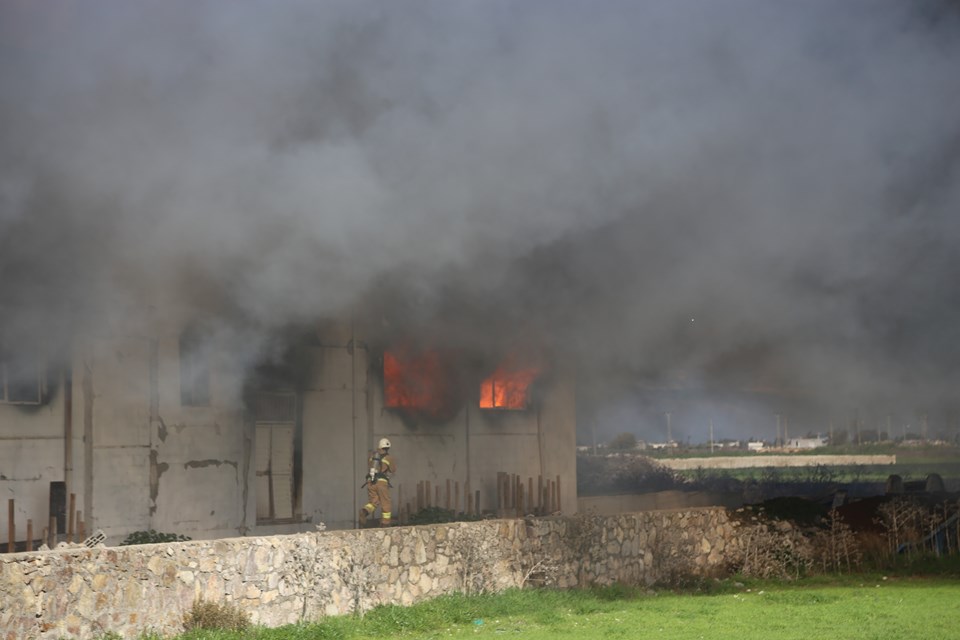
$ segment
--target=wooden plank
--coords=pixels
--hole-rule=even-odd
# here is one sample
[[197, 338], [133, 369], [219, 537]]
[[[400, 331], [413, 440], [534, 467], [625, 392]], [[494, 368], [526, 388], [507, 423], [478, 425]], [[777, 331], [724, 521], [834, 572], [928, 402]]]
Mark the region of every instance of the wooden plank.
[[74, 534], [75, 524], [75, 515], [76, 493], [70, 493], [69, 496], [68, 517], [67, 538], [67, 543], [72, 543]]
[[256, 478], [256, 516], [258, 520], [267, 520], [271, 518], [270, 501], [270, 479], [268, 475], [258, 475]]
[[15, 549], [15, 523], [14, 519], [15, 513], [14, 499], [10, 498], [8, 501], [8, 552], [13, 553]]
[[559, 513], [562, 511], [561, 488], [561, 479], [560, 475], [556, 475], [556, 499], [557, 505], [556, 509]]

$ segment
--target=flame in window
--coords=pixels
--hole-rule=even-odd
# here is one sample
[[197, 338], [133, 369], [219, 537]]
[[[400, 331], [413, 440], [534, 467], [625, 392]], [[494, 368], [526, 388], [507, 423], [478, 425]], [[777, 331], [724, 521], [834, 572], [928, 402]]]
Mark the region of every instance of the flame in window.
[[459, 408], [460, 397], [455, 370], [450, 364], [449, 359], [436, 350], [418, 351], [402, 347], [385, 351], [383, 355], [384, 391], [384, 406], [391, 408], [401, 409], [425, 418], [435, 420], [444, 420], [452, 418]]
[[494, 409], [508, 409], [519, 410], [526, 409], [529, 404], [529, 393], [531, 384], [538, 378], [542, 371], [539, 365], [520, 366], [514, 359], [510, 358], [499, 366], [493, 373], [481, 383], [479, 408]]

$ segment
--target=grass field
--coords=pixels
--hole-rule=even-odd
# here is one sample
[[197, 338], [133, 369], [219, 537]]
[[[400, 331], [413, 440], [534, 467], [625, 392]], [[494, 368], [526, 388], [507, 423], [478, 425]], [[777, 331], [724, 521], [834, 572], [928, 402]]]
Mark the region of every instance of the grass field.
[[[931, 474], [939, 474], [947, 485], [960, 485], [960, 448], [949, 446], [904, 447], [886, 444], [863, 446], [827, 447], [790, 454], [798, 456], [825, 455], [865, 455], [888, 454], [896, 455], [897, 462], [892, 465], [859, 465], [792, 467], [768, 467], [763, 464], [765, 454], [741, 453], [741, 457], [755, 457], [758, 466], [754, 468], [714, 470], [709, 469], [677, 471], [677, 474], [688, 479], [702, 479], [704, 474], [724, 476], [741, 480], [801, 482], [884, 482], [892, 474], [900, 475], [904, 481], [922, 480]], [[709, 453], [697, 451], [686, 457], [711, 457]], [[732, 455], [728, 452], [722, 455]], [[718, 451], [715, 456], [721, 455]]]
[[943, 640], [960, 638], [960, 582], [954, 575], [925, 578], [877, 575], [810, 579], [792, 583], [729, 580], [709, 583], [695, 593], [646, 592], [617, 587], [578, 591], [514, 590], [495, 595], [442, 597], [410, 607], [388, 606], [373, 610], [363, 617], [333, 617], [320, 623], [268, 629], [251, 628], [244, 632], [197, 630], [181, 636], [180, 640], [267, 640], [431, 638], [491, 638], [512, 637], [536, 640], [554, 638], [619, 638], [777, 640], [828, 638], [835, 640]]
[[[582, 496], [613, 495], [669, 490], [743, 491], [744, 483], [758, 483], [763, 485], [792, 484], [821, 485], [828, 489], [837, 485], [879, 484], [881, 488], [891, 474], [898, 474], [904, 482], [923, 481], [931, 474], [940, 475], [947, 491], [960, 491], [960, 448], [953, 446], [896, 446], [891, 443], [856, 447], [829, 447], [791, 454], [803, 459], [813, 455], [896, 455], [896, 464], [868, 465], [814, 465], [794, 467], [769, 466], [771, 457], [763, 454], [740, 452], [737, 457], [755, 459], [758, 466], [738, 469], [713, 469], [669, 470], [657, 466], [658, 452], [653, 456], [642, 454], [610, 456], [577, 455], [578, 494]], [[671, 452], [670, 457], [711, 457], [709, 450], [693, 449], [686, 451]], [[716, 451], [713, 457], [730, 456], [735, 452]]]

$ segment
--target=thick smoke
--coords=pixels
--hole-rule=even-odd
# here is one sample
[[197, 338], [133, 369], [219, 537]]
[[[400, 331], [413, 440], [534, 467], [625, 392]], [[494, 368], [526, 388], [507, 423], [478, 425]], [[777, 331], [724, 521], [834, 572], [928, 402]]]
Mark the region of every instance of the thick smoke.
[[[535, 340], [576, 362], [586, 407], [639, 386], [681, 387], [723, 405], [716, 394], [763, 388], [815, 405], [818, 431], [829, 411], [934, 412], [951, 408], [954, 364], [960, 359], [960, 259], [955, 247], [960, 199], [960, 12], [955, 2], [416, 2], [10, 1], [0, 5], [0, 318], [9, 342], [38, 334], [51, 344], [67, 343], [73, 334], [131, 331], [148, 313], [176, 319], [212, 313], [247, 346], [287, 325], [345, 314], [373, 320], [374, 327], [482, 349]], [[609, 429], [633, 428], [619, 417]]]

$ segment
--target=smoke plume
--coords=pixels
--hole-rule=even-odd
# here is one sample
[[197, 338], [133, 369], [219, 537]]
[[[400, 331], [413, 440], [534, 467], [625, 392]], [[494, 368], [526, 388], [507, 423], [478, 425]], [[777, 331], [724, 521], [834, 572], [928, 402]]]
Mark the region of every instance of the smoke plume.
[[280, 0], [250, 2], [9, 0], [0, 9], [0, 322], [10, 342], [35, 336], [57, 345], [82, 335], [134, 330], [148, 312], [178, 319], [209, 313], [250, 346], [284, 326], [345, 314], [371, 319], [375, 327], [483, 349], [536, 342], [576, 362], [587, 405], [641, 385], [715, 392], [769, 389], [824, 407], [876, 407], [879, 412], [949, 409], [960, 348], [958, 209], [960, 202], [960, 8], [952, 1], [749, 2], [383, 2]]

